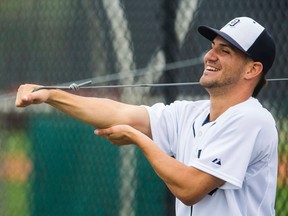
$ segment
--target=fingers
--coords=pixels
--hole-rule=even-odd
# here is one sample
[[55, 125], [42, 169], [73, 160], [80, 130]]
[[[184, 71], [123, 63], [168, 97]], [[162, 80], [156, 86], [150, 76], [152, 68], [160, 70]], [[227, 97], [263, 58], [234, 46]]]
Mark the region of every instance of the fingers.
[[94, 134], [102, 137], [108, 140], [114, 144], [115, 144], [113, 139], [115, 139], [115, 133], [114, 136], [111, 128], [106, 128], [108, 129], [98, 129], [94, 130]]
[[116, 138], [115, 135], [116, 134], [111, 133], [111, 129], [109, 128], [107, 129], [98, 129], [94, 130], [94, 134], [102, 137], [106, 139], [111, 142], [111, 143], [115, 145], [120, 146], [118, 142], [119, 141], [118, 139], [120, 138]]
[[110, 135], [112, 133], [112, 129], [111, 128], [107, 128], [105, 129], [98, 129], [94, 130], [94, 134], [100, 136]]
[[130, 144], [134, 143], [133, 142], [132, 138], [131, 140], [128, 130], [129, 131], [131, 127], [127, 125], [117, 125], [109, 128], [102, 129], [98, 129], [94, 130], [94, 134], [105, 138], [115, 145], [120, 146]]
[[32, 93], [33, 89], [34, 89], [38, 86], [35, 85], [27, 84], [24, 85], [21, 85], [18, 89], [17, 96], [16, 94], [15, 106], [18, 107], [25, 107], [31, 105], [29, 104], [34, 104], [43, 102], [43, 92], [42, 95], [38, 92]]
[[18, 89], [16, 97], [15, 106], [18, 107], [24, 107], [27, 103], [29, 100], [28, 95], [24, 93], [25, 90], [23, 89], [27, 88], [27, 85], [21, 85]]
[[120, 133], [120, 134], [124, 134], [130, 130], [131, 130], [131, 127], [127, 125], [116, 125], [108, 128], [98, 129], [97, 128], [94, 132], [95, 134], [100, 136], [109, 135]]

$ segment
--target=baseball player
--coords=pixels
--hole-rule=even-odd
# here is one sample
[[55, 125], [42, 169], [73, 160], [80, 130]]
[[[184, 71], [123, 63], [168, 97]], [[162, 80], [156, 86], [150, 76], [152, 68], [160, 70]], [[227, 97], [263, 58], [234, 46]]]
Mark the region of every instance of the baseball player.
[[80, 120], [96, 127], [95, 134], [106, 138], [115, 144], [120, 146], [133, 143], [140, 148], [158, 175], [176, 197], [176, 216], [205, 216], [209, 215], [222, 216], [267, 216], [276, 215], [274, 210], [277, 176], [277, 155], [278, 135], [273, 117], [255, 98], [266, 82], [265, 76], [273, 63], [275, 55], [275, 45], [270, 35], [264, 27], [249, 17], [236, 17], [219, 30], [206, 26], [200, 26], [197, 31], [211, 42], [211, 48], [204, 57], [204, 70], [199, 83], [206, 89], [210, 96], [210, 100], [192, 101], [176, 101], [169, 105], [158, 103], [150, 107], [130, 105], [106, 99], [81, 97], [59, 90], [42, 90], [31, 92], [39, 85], [23, 85], [19, 88], [16, 100], [16, 106], [21, 107], [44, 102]]

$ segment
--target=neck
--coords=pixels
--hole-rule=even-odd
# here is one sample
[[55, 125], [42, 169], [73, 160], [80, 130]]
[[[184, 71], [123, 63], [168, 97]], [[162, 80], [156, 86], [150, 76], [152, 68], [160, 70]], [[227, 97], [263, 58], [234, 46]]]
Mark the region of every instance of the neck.
[[228, 92], [221, 94], [213, 94], [210, 92], [209, 91], [210, 97], [210, 104], [211, 102], [210, 109], [210, 121], [214, 121], [228, 109], [233, 106], [243, 102], [249, 99], [251, 95], [249, 94], [244, 94], [240, 90], [238, 94], [234, 92], [235, 93], [226, 93]]

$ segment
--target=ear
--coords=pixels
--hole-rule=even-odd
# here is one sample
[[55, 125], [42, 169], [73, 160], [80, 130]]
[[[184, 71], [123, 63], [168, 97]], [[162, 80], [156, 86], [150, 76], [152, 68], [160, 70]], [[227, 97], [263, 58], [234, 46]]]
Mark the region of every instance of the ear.
[[245, 75], [245, 79], [252, 79], [256, 77], [260, 76], [261, 73], [263, 69], [263, 66], [261, 62], [257, 62], [251, 61], [252, 62], [248, 63], [248, 67], [246, 72]]

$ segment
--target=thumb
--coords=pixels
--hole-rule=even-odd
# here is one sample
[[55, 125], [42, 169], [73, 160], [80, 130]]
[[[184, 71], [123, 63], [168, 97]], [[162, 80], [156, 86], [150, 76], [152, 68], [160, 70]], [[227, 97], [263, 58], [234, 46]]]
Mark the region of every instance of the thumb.
[[34, 104], [41, 103], [41, 100], [37, 98], [37, 97], [36, 93], [30, 93], [28, 94], [23, 96], [22, 100], [28, 104]]
[[95, 135], [102, 136], [111, 134], [112, 132], [110, 128], [105, 128], [107, 129], [95, 129], [94, 132]]
[[23, 95], [22, 97], [17, 97], [16, 101], [15, 103], [16, 107], [25, 107], [31, 104], [33, 100], [32, 100], [31, 96], [27, 95]]

